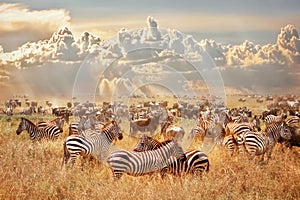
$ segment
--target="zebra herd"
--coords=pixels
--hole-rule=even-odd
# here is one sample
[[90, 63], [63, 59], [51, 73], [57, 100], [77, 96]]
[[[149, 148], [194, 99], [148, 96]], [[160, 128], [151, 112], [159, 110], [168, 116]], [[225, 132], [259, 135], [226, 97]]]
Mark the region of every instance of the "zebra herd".
[[[78, 156], [82, 156], [84, 160], [91, 156], [102, 163], [106, 163], [108, 167], [112, 170], [113, 175], [117, 180], [124, 174], [135, 176], [160, 172], [163, 178], [167, 173], [176, 176], [183, 176], [188, 174], [199, 176], [209, 171], [210, 163], [206, 152], [199, 149], [195, 149], [184, 151], [181, 145], [181, 140], [187, 133], [189, 137], [195, 137], [200, 136], [200, 141], [204, 142], [205, 138], [213, 138], [216, 144], [230, 151], [231, 157], [237, 152], [241, 154], [247, 154], [251, 160], [257, 156], [261, 156], [261, 161], [265, 160], [263, 155], [267, 154], [268, 161], [271, 156], [273, 148], [280, 139], [288, 140], [292, 137], [291, 128], [295, 124], [299, 125], [299, 117], [288, 117], [283, 114], [279, 116], [270, 115], [265, 117], [264, 122], [265, 127], [262, 131], [260, 117], [254, 116], [251, 122], [246, 122], [242, 120], [246, 117], [242, 116], [240, 118], [234, 117], [226, 110], [218, 113], [206, 112], [199, 113], [198, 124], [190, 129], [190, 132], [185, 132], [183, 128], [175, 125], [174, 116], [168, 115], [161, 127], [161, 133], [164, 139], [162, 142], [151, 136], [143, 135], [133, 150], [123, 150], [125, 149], [110, 151], [112, 144], [117, 140], [123, 140], [123, 131], [121, 130], [120, 123], [115, 116], [107, 116], [103, 119], [103, 114], [97, 114], [79, 122], [74, 121], [69, 124], [69, 135], [63, 140], [63, 153], [62, 168], [70, 163], [73, 168]], [[58, 117], [51, 121], [34, 123], [28, 119], [22, 117], [16, 132], [18, 136], [25, 129], [29, 134], [31, 141], [38, 142], [44, 140], [56, 141], [63, 130], [65, 119], [62, 117]], [[141, 121], [147, 123], [147, 120], [153, 120], [153, 118], [146, 118]], [[156, 112], [154, 116], [159, 117]]]

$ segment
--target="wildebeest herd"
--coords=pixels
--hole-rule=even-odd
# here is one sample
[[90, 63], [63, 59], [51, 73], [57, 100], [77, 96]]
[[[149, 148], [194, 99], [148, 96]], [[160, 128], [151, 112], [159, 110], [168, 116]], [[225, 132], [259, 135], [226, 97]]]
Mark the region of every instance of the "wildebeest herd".
[[[184, 151], [181, 145], [186, 138], [204, 144], [206, 138], [211, 138], [217, 147], [227, 149], [232, 157], [238, 154], [247, 156], [251, 159], [261, 156], [260, 161], [264, 161], [264, 154], [268, 155], [266, 162], [271, 158], [273, 148], [278, 142], [283, 144], [288, 148], [295, 146], [300, 147], [299, 108], [299, 102], [295, 96], [270, 98], [268, 95], [265, 100], [269, 102], [263, 112], [254, 114], [252, 110], [245, 106], [237, 108], [228, 108], [216, 98], [210, 101], [206, 99], [197, 100], [192, 103], [181, 101], [174, 103], [167, 102], [143, 101], [137, 104], [127, 105], [121, 102], [103, 102], [99, 104], [88, 102], [68, 102], [66, 107], [53, 107], [50, 101], [46, 101], [46, 108], [40, 107], [36, 101], [25, 100], [26, 108], [21, 113], [14, 112], [21, 106], [21, 102], [17, 100], [7, 100], [2, 112], [11, 117], [22, 115], [16, 131], [18, 135], [25, 130], [29, 133], [30, 139], [34, 142], [44, 142], [56, 140], [60, 137], [65, 137], [62, 146], [63, 158], [62, 167], [68, 166], [72, 167], [80, 155], [84, 160], [90, 156], [102, 163], [106, 163], [112, 171], [115, 178], [120, 178], [123, 173], [138, 176], [155, 172], [160, 172], [163, 177], [167, 173], [179, 176], [190, 174], [197, 176], [209, 171], [209, 164], [208, 153], [201, 149], [191, 149]], [[119, 149], [111, 152], [110, 148], [114, 143], [118, 144], [117, 140], [122, 140], [125, 133], [132, 137], [140, 138], [134, 149]], [[26, 115], [52, 115], [54, 120], [33, 122]], [[190, 120], [193, 126], [186, 128], [180, 125], [180, 120]], [[129, 130], [124, 132], [121, 127], [125, 123], [129, 124]], [[64, 132], [64, 124], [68, 124], [68, 131]]]

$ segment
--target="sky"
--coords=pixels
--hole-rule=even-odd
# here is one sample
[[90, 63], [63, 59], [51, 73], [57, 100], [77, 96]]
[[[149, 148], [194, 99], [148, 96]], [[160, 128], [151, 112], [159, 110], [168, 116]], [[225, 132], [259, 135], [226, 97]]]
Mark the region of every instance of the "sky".
[[[260, 33], [265, 40], [259, 40], [265, 43], [274, 41], [274, 37], [279, 31], [281, 27], [290, 24], [300, 27], [300, 2], [297, 0], [232, 0], [223, 1], [213, 0], [209, 1], [205, 0], [194, 0], [184, 1], [174, 0], [170, 1], [162, 0], [154, 0], [150, 1], [140, 0], [114, 0], [108, 1], [98, 0], [88, 1], [68, 0], [64, 1], [52, 0], [39, 1], [33, 0], [26, 0], [22, 1], [6, 1], [0, 7], [0, 19], [1, 23], [0, 34], [0, 43], [4, 49], [9, 51], [15, 49], [21, 44], [28, 41], [33, 41], [37, 39], [45, 39], [50, 37], [52, 33], [62, 26], [69, 26], [74, 35], [78, 37], [82, 32], [87, 31], [105, 39], [114, 36], [118, 30], [124, 27], [130, 29], [139, 28], [145, 25], [144, 21], [147, 16], [152, 16], [159, 20], [160, 27], [165, 28], [173, 28], [188, 33], [206, 33], [204, 37], [214, 36], [222, 42], [233, 43], [232, 41], [237, 38], [236, 33], [240, 32], [241, 40], [248, 36], [255, 40], [259, 37], [255, 36]], [[231, 37], [224, 38], [223, 35], [229, 34], [234, 32]]]
[[[268, 92], [272, 86], [277, 92], [288, 91], [284, 88], [295, 88], [300, 79], [300, 40], [298, 31], [300, 27], [300, 0], [232, 0], [220, 1], [194, 0], [184, 1], [174, 0], [170, 1], [158, 0], [145, 1], [141, 0], [112, 0], [108, 1], [96, 0], [91, 1], [25, 0], [23, 1], [7, 1], [0, 3], [0, 87], [11, 93], [13, 90], [26, 91], [32, 90], [41, 91], [67, 93], [71, 92], [78, 68], [87, 56], [96, 52], [103, 59], [99, 62], [107, 63], [112, 58], [120, 56], [126, 56], [128, 48], [137, 47], [143, 47], [149, 41], [158, 41], [165, 49], [161, 52], [157, 52], [156, 58], [165, 62], [172, 51], [176, 52], [181, 56], [188, 57], [197, 60], [204, 49], [218, 68], [226, 86], [240, 90]], [[122, 82], [127, 84], [127, 80], [119, 79], [105, 81], [112, 85]], [[145, 26], [154, 30], [150, 31], [132, 31], [135, 30], [144, 30]], [[129, 59], [128, 63], [134, 63], [134, 59]], [[123, 72], [130, 68], [124, 67]]]

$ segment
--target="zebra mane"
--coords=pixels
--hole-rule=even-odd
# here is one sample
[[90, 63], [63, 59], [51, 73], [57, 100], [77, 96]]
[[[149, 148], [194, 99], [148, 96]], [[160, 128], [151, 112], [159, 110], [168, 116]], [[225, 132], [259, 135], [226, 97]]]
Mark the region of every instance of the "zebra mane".
[[140, 139], [148, 139], [146, 140], [157, 142], [159, 144], [158, 147], [164, 146], [173, 141], [176, 141], [173, 139], [166, 140], [162, 142], [161, 142], [149, 136], [145, 135], [142, 135], [144, 136]]
[[141, 140], [144, 139], [157, 142], [158, 143], [162, 143], [157, 140], [151, 137], [152, 136], [143, 135], [141, 138]]
[[171, 139], [169, 140], [167, 140], [160, 143], [159, 147], [165, 146], [171, 142], [175, 140]]
[[21, 120], [25, 120], [26, 121], [30, 124], [36, 127], [36, 125], [31, 121], [30, 120], [23, 117], [21, 117]]

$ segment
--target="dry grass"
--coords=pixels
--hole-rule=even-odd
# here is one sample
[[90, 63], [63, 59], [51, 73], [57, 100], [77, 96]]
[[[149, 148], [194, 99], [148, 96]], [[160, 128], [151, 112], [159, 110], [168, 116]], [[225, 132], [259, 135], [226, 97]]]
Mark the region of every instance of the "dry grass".
[[[104, 164], [89, 164], [82, 170], [79, 161], [73, 169], [61, 169], [61, 163], [63, 154], [62, 145], [65, 135], [55, 142], [48, 142], [32, 144], [26, 131], [16, 136], [16, 131], [19, 121], [18, 115], [10, 119], [3, 116], [0, 119], [1, 138], [0, 143], [1, 166], [0, 171], [0, 199], [300, 199], [300, 150], [296, 148], [291, 150], [287, 149], [282, 150], [280, 146], [275, 147], [272, 158], [268, 164], [257, 164], [241, 156], [232, 157], [221, 149], [216, 148], [208, 155], [211, 164], [209, 173], [205, 174], [200, 178], [188, 177], [177, 178], [171, 176], [161, 179], [159, 175], [136, 177], [125, 175], [118, 181], [114, 181], [110, 169]], [[125, 135], [123, 139], [114, 145], [120, 148], [132, 149], [138, 140]], [[200, 148], [200, 144], [194, 142], [190, 148]], [[190, 126], [193, 122], [185, 122], [185, 126]], [[67, 126], [64, 126], [65, 133], [67, 132]], [[38, 122], [37, 118], [31, 119]]]

